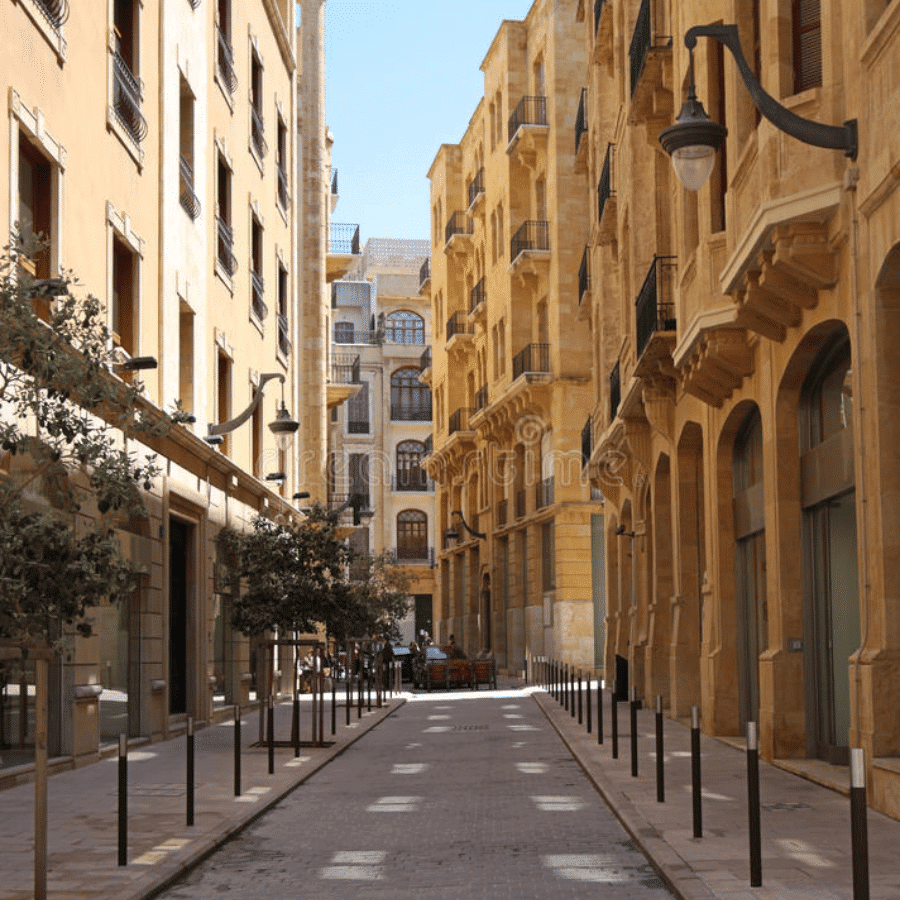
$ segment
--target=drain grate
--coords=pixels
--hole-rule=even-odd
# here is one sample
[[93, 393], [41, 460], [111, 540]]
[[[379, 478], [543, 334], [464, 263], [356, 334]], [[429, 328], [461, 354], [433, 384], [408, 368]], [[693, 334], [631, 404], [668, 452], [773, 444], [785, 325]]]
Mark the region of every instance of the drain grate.
[[763, 808], [769, 811], [797, 811], [807, 809], [812, 809], [812, 807], [804, 803], [800, 802], [787, 803], [783, 802], [776, 802], [778, 803], [764, 805]]
[[489, 725], [455, 725], [452, 730], [455, 732], [466, 731], [485, 731], [489, 729]]

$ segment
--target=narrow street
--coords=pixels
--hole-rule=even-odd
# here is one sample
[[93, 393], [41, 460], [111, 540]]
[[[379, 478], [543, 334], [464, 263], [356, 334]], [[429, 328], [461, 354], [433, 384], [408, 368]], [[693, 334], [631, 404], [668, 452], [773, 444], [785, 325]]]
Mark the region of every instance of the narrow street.
[[302, 897], [306, 900], [344, 900], [348, 897], [519, 900], [614, 898], [618, 900], [661, 900], [671, 896], [643, 855], [634, 846], [530, 697], [519, 692], [418, 695], [162, 896], [171, 900], [233, 896], [245, 900]]

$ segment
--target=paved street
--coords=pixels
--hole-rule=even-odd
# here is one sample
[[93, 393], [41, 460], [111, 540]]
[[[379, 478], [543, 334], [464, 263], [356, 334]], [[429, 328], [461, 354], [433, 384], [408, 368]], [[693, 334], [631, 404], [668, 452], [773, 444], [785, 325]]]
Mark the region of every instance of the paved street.
[[532, 699], [521, 692], [418, 695], [164, 894], [170, 900], [232, 896], [246, 900], [303, 896], [304, 900], [402, 898], [422, 895], [437, 900], [488, 898], [495, 900], [614, 898], [621, 900], [662, 900], [671, 896], [643, 855], [636, 849]]

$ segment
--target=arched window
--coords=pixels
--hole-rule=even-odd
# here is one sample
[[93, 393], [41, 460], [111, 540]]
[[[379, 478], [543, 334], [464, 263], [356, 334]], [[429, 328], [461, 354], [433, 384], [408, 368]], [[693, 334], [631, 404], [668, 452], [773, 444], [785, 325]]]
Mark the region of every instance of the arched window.
[[387, 341], [403, 344], [416, 344], [421, 345], [425, 344], [424, 331], [424, 321], [422, 317], [415, 313], [408, 311], [397, 311], [389, 314], [385, 321], [385, 336]]
[[336, 344], [352, 344], [354, 340], [354, 326], [352, 322], [341, 321], [334, 324], [334, 339]]
[[426, 474], [421, 467], [421, 461], [426, 452], [424, 443], [414, 440], [407, 440], [398, 444], [396, 452], [396, 491], [420, 491], [427, 490], [427, 479]]
[[430, 421], [432, 416], [431, 405], [431, 392], [427, 385], [423, 385], [419, 380], [420, 369], [416, 367], [404, 367], [393, 372], [391, 376], [391, 419], [405, 421]]
[[428, 560], [428, 553], [427, 514], [418, 510], [405, 510], [397, 515], [397, 560]]

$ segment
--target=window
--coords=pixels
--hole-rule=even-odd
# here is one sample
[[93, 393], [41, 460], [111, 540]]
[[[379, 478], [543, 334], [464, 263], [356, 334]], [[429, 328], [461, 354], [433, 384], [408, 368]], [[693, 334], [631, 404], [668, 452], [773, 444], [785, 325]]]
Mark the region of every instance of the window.
[[820, 0], [792, 0], [793, 34], [794, 92], [796, 93], [822, 85], [822, 57]]
[[288, 175], [287, 128], [283, 120], [279, 114], [277, 123], [276, 163], [277, 175], [277, 202], [281, 209], [286, 211], [290, 203]]
[[334, 339], [336, 344], [352, 344], [354, 341], [354, 326], [353, 322], [341, 321], [335, 324], [334, 332], [335, 336]]
[[428, 560], [428, 553], [427, 516], [424, 512], [417, 510], [405, 510], [397, 515], [397, 560]]
[[363, 381], [360, 390], [347, 401], [348, 427], [348, 434], [369, 434], [369, 407], [368, 382]]
[[139, 11], [140, 5], [138, 0], [114, 0], [113, 28], [115, 37], [115, 45], [112, 51], [113, 99], [113, 111], [117, 122], [134, 144], [139, 144], [147, 135], [147, 124], [141, 112], [142, 94], [140, 76]]
[[367, 454], [357, 453], [350, 453], [349, 458], [349, 475], [350, 499], [358, 498], [361, 509], [367, 509], [369, 505], [369, 462]]
[[200, 213], [200, 202], [195, 190], [194, 171], [194, 105], [195, 99], [185, 79], [181, 77], [180, 82], [179, 148], [180, 190], [180, 204], [193, 221]]
[[194, 405], [194, 311], [181, 299], [179, 317], [179, 398], [182, 403], [182, 408], [188, 411], [193, 411]]
[[232, 29], [231, 0], [218, 0], [217, 11], [217, 60], [216, 75], [230, 102], [230, 98], [237, 86], [237, 80], [235, 72], [232, 45]]
[[431, 393], [428, 387], [420, 383], [419, 378], [420, 370], [416, 367], [406, 367], [391, 373], [391, 419], [409, 421], [431, 421]]
[[40, 248], [29, 248], [28, 254], [19, 254], [19, 266], [34, 278], [51, 278], [51, 257], [48, 242], [53, 238], [52, 205], [52, 184], [53, 170], [52, 165], [27, 139], [24, 134], [20, 134], [19, 144], [18, 193], [18, 226], [21, 240], [26, 246], [34, 238], [44, 243]]
[[137, 334], [138, 330], [137, 307], [138, 258], [129, 246], [114, 234], [112, 253], [112, 285], [111, 328], [115, 345], [120, 347], [130, 356], [137, 355]]
[[422, 491], [427, 490], [427, 475], [421, 467], [421, 461], [425, 454], [425, 444], [415, 440], [408, 440], [399, 443], [396, 452], [396, 491]]
[[[263, 417], [262, 402], [253, 411], [251, 423], [251, 469], [253, 476], [259, 479], [263, 478]], [[251, 397], [255, 400], [260, 388], [256, 386], [251, 387]]]
[[386, 340], [401, 344], [414, 344], [421, 345], [425, 344], [424, 335], [424, 321], [421, 316], [409, 311], [398, 311], [388, 315], [385, 322], [385, 332]]
[[[217, 418], [219, 424], [226, 422], [230, 419], [231, 401], [231, 375], [232, 363], [228, 356], [220, 352], [217, 358]], [[222, 453], [229, 455], [231, 442], [231, 435], [225, 435], [221, 448]]]
[[289, 356], [292, 347], [289, 335], [289, 284], [287, 271], [279, 259], [277, 266], [278, 274], [278, 316], [277, 320], [278, 332], [277, 338], [278, 342], [278, 351], [284, 356]]
[[251, 147], [260, 160], [265, 157], [268, 148], [264, 136], [263, 104], [262, 93], [262, 65], [255, 51], [251, 51], [250, 82], [250, 125]]
[[263, 228], [255, 214], [251, 213], [251, 270], [250, 274], [251, 288], [251, 311], [260, 322], [267, 317], [268, 309], [264, 301], [263, 252]]
[[221, 153], [217, 156], [217, 208], [216, 212], [217, 228], [217, 270], [222, 270], [229, 280], [236, 270], [237, 264], [233, 251], [233, 244], [234, 240], [231, 211], [232, 172]]
[[551, 521], [541, 524], [542, 560], [542, 590], [546, 593], [556, 589], [555, 529], [555, 523]]

